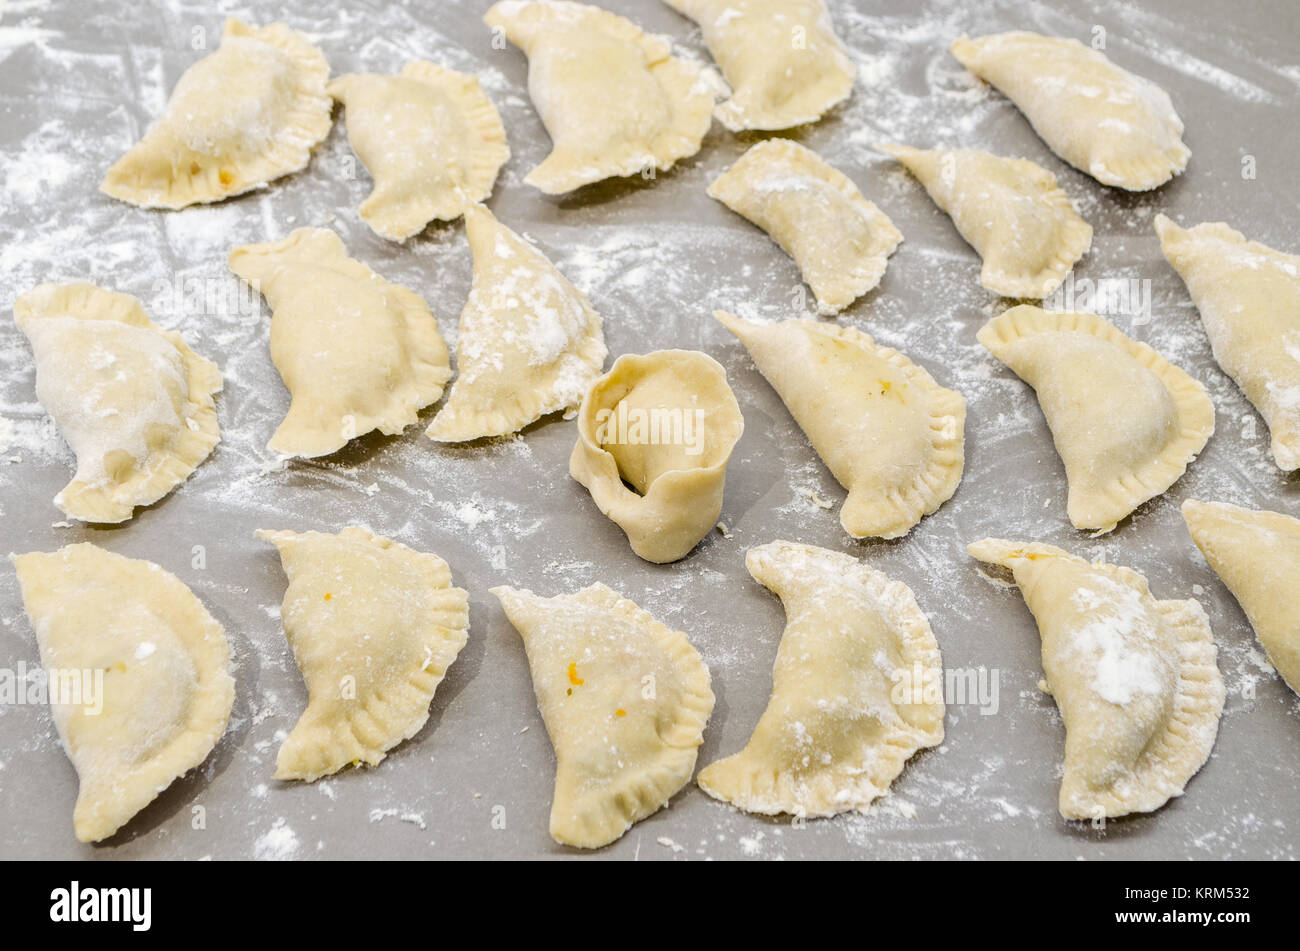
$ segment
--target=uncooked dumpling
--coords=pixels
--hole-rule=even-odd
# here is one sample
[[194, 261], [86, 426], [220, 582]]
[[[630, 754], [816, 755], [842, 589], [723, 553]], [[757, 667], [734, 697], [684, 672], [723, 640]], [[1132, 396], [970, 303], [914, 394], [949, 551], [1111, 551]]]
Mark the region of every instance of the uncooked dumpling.
[[823, 817], [854, 810], [863, 812], [888, 789], [915, 751], [940, 744], [944, 736], [943, 668], [938, 644], [910, 589], [850, 556], [807, 545], [778, 541], [750, 549], [745, 560], [751, 574], [781, 598], [788, 618], [774, 664], [772, 696], [745, 749], [702, 769], [698, 784], [711, 795], [752, 813]]
[[489, 198], [499, 170], [510, 154], [500, 116], [476, 78], [430, 62], [412, 61], [395, 76], [366, 73], [342, 76], [330, 82], [328, 92], [346, 107], [349, 142], [376, 182], [372, 191], [359, 208], [361, 216], [380, 236], [399, 242], [423, 230], [430, 220], [451, 220], [463, 214], [467, 205]]
[[1186, 500], [1181, 509], [1192, 538], [1209, 563], [1241, 605], [1274, 667], [1293, 690], [1300, 692], [1300, 520], [1277, 512], [1247, 509], [1226, 503]]
[[621, 837], [634, 823], [661, 809], [692, 776], [705, 725], [715, 705], [708, 670], [684, 634], [662, 625], [647, 612], [600, 583], [573, 593], [547, 598], [505, 586], [491, 588], [524, 641], [539, 708], [556, 753], [556, 775], [549, 834], [560, 843], [581, 848], [599, 848]]
[[919, 179], [937, 206], [948, 214], [962, 236], [984, 260], [979, 282], [988, 290], [1006, 297], [1042, 299], [1057, 289], [1076, 262], [1089, 250], [1093, 229], [1080, 217], [1052, 174], [1032, 161], [1000, 157], [986, 152], [962, 149], [922, 150], [896, 145], [883, 145], [880, 150], [894, 157]]
[[331, 101], [325, 90], [330, 69], [322, 53], [302, 34], [279, 23], [256, 29], [231, 18], [225, 22], [220, 48], [191, 66], [179, 79], [163, 116], [141, 140], [110, 168], [99, 188], [107, 194], [139, 206], [175, 209], [241, 194], [306, 166], [312, 150], [331, 130]]
[[281, 241], [239, 247], [230, 252], [229, 267], [263, 294], [273, 310], [270, 338], [272, 360], [293, 397], [288, 413], [269, 443], [269, 448], [287, 456], [318, 457], [335, 452], [353, 438], [375, 430], [394, 436], [418, 419], [418, 411], [438, 400], [450, 375], [447, 349], [428, 305], [409, 289], [387, 282], [362, 263], [349, 257], [339, 236], [326, 229], [302, 227]]
[[78, 774], [79, 789], [73, 817], [76, 837], [81, 842], [97, 842], [114, 834], [179, 777], [204, 761], [226, 730], [236, 691], [229, 669], [230, 653], [224, 630], [180, 580], [152, 562], [128, 558], [82, 542], [53, 552], [12, 555], [28, 617], [35, 632], [50, 691], [51, 710], [62, 743]]
[[955, 492], [963, 470], [966, 403], [959, 393], [939, 386], [926, 371], [895, 350], [875, 344], [870, 337], [854, 328], [795, 319], [773, 324], [750, 323], [718, 310], [713, 316], [739, 338], [768, 382], [773, 386], [828, 468], [849, 493], [841, 510], [841, 525], [854, 537], [896, 538], [907, 534], [925, 515], [933, 513]]
[[223, 388], [218, 366], [192, 352], [179, 334], [154, 326], [137, 298], [82, 283], [66, 285], [42, 284], [20, 296], [13, 304], [16, 323], [31, 342], [35, 354], [37, 395], [77, 457], [77, 470], [71, 482], [55, 497], [55, 504], [73, 519], [113, 524], [132, 518], [134, 507], [152, 504], [183, 482], [220, 442], [219, 428], [213, 396]]
[[1069, 487], [1068, 514], [1075, 528], [1108, 532], [1140, 505], [1167, 490], [1181, 476], [1215, 431], [1214, 407], [1201, 383], [1142, 343], [1131, 340], [1102, 317], [1092, 313], [1048, 312], [1031, 305], [1021, 305], [1005, 312], [980, 329], [978, 340], [1034, 389], [1065, 468]]
[[468, 596], [465, 590], [452, 586], [449, 565], [437, 555], [419, 552], [355, 525], [334, 534], [316, 532], [260, 531], [256, 534], [276, 545], [289, 581], [281, 611], [283, 625], [309, 693], [308, 705], [279, 750], [275, 778], [312, 781], [358, 762], [376, 766], [394, 746], [418, 733], [429, 717], [429, 702], [468, 638]]
[[460, 317], [457, 346], [457, 376], [447, 400], [426, 432], [432, 440], [458, 442], [513, 433], [549, 413], [574, 411], [601, 370], [607, 353], [599, 317], [582, 293], [567, 280], [542, 253], [497, 220], [480, 204], [466, 208], [466, 229], [474, 261], [473, 284]]
[[561, 0], [503, 0], [489, 9], [483, 20], [523, 50], [529, 61], [529, 94], [552, 140], [552, 153], [523, 180], [547, 194], [560, 194], [603, 179], [669, 169], [676, 161], [696, 154], [710, 125], [715, 92], [699, 67], [672, 55], [671, 45], [662, 37], [646, 34], [632, 21], [595, 6]]
[[1218, 363], [1236, 382], [1270, 427], [1274, 460], [1285, 472], [1300, 469], [1300, 256], [1286, 254], [1247, 239], [1224, 223], [1206, 223], [1184, 230], [1161, 214], [1154, 220], [1164, 254], [1183, 279], [1199, 311]]
[[857, 68], [836, 33], [823, 0], [665, 0], [671, 6], [698, 23], [706, 44], [732, 88], [732, 96], [716, 108], [714, 114], [730, 130], [778, 130], [816, 121], [831, 108], [849, 97]]
[[1225, 692], [1208, 618], [1198, 601], [1156, 601], [1142, 575], [1126, 567], [1089, 562], [1048, 545], [985, 539], [968, 546], [973, 557], [1011, 570], [1039, 627], [1046, 683], [1040, 685], [1056, 699], [1066, 730], [1064, 771], [1058, 809], [1066, 819], [1096, 820], [1155, 810], [1183, 792], [1186, 784], [1208, 759], [1216, 738]]
[[1181, 140], [1184, 127], [1167, 93], [1158, 86], [1115, 65], [1104, 54], [1075, 40], [1044, 36], [1030, 32], [1009, 32], [970, 39], [964, 36], [952, 43], [951, 51], [963, 66], [1003, 92], [1027, 117], [1037, 133], [1058, 156], [1103, 184], [1143, 192], [1160, 186], [1185, 169], [1191, 152]]

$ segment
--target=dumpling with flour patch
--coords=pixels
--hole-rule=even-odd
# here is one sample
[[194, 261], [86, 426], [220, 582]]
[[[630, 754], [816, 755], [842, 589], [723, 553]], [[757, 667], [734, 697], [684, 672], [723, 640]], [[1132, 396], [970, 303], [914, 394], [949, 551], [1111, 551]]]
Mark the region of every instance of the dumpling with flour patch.
[[213, 396], [223, 388], [218, 366], [192, 352], [178, 333], [162, 330], [150, 321], [138, 299], [83, 283], [64, 285], [42, 284], [20, 296], [13, 305], [16, 323], [31, 342], [36, 359], [36, 393], [78, 459], [74, 477], [54, 501], [69, 516], [86, 522], [115, 523], [131, 519], [135, 507], [153, 504], [186, 479], [211, 452], [221, 438]]
[[466, 231], [475, 263], [470, 293], [460, 316], [457, 346], [457, 378], [445, 403], [426, 432], [432, 440], [458, 442], [513, 433], [549, 413], [575, 411], [588, 387], [599, 375], [607, 354], [600, 318], [580, 290], [573, 286], [541, 252], [501, 223], [482, 205], [466, 208]]
[[250, 190], [307, 166], [312, 150], [331, 129], [331, 101], [325, 90], [330, 69], [322, 53], [302, 34], [279, 23], [256, 29], [232, 18], [225, 23], [219, 49], [191, 66], [176, 84], [163, 117], [147, 133], [144, 138], [110, 168], [100, 187], [105, 194], [139, 206], [175, 209], [198, 203], [212, 203]]
[[1187, 783], [1208, 759], [1214, 744], [1226, 694], [1208, 618], [1198, 601], [1157, 601], [1143, 576], [1130, 568], [1084, 560], [1052, 546], [988, 538], [969, 545], [969, 553], [978, 560], [1010, 569], [1039, 628], [1046, 689], [1059, 706], [1066, 730], [1064, 774], [1059, 795], [1059, 812], [1067, 819], [1096, 820], [1155, 810], [1183, 792]]
[[235, 683], [229, 669], [230, 653], [224, 630], [182, 581], [152, 562], [124, 557], [85, 542], [54, 551], [11, 556], [19, 579], [24, 607], [34, 629], [51, 692], [51, 709], [60, 740], [78, 774], [79, 789], [73, 815], [75, 835], [80, 842], [97, 842], [112, 836], [178, 778], [205, 761], [226, 729], [235, 697]]

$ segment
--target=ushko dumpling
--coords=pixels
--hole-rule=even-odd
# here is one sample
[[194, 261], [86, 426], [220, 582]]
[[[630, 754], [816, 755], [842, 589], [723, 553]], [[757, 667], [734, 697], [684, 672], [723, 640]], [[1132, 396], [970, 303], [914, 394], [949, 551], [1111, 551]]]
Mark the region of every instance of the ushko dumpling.
[[224, 630], [182, 581], [152, 562], [125, 557], [82, 542], [53, 552], [12, 555], [26, 612], [36, 633], [55, 725], [79, 778], [79, 790], [73, 816], [76, 838], [83, 842], [97, 842], [114, 834], [178, 778], [204, 761], [226, 730], [236, 691], [229, 668], [230, 653]]
[[175, 209], [198, 203], [212, 203], [248, 191], [307, 166], [312, 150], [330, 131], [332, 103], [325, 89], [330, 69], [322, 53], [303, 35], [279, 23], [256, 29], [231, 18], [225, 22], [219, 49], [192, 65], [177, 82], [163, 117], [108, 172], [99, 188], [114, 197], [139, 206]]
[[1008, 310], [979, 330], [978, 341], [1034, 389], [1067, 473], [1069, 518], [1076, 528], [1110, 532], [1142, 503], [1168, 490], [1205, 446], [1215, 427], [1214, 407], [1202, 384], [1144, 344], [1131, 339], [1103, 318], [1093, 313], [1048, 312], [1030, 304]]
[[1028, 119], [1036, 132], [1059, 157], [1102, 183], [1132, 191], [1144, 191], [1157, 188], [1185, 169], [1191, 152], [1180, 138], [1184, 128], [1168, 94], [1160, 87], [1115, 65], [1101, 52], [1076, 41], [1020, 31], [956, 40], [950, 50], [963, 66], [1004, 93]]
[[867, 335], [850, 326], [837, 326], [806, 320], [790, 320], [773, 324], [752, 323], [718, 310], [713, 316], [742, 341], [761, 373], [775, 389], [837, 481], [849, 491], [839, 517], [845, 530], [854, 537], [900, 538], [952, 496], [963, 474], [966, 403], [959, 393], [939, 386], [926, 371], [895, 350], [878, 345]]
[[921, 182], [937, 206], [949, 215], [963, 238], [979, 253], [983, 263], [979, 282], [987, 289], [1005, 297], [1042, 299], [1057, 289], [1076, 262], [1090, 249], [1092, 230], [1075, 209], [1051, 173], [1029, 160], [1002, 157], [985, 152], [963, 149], [921, 150], [898, 145], [883, 145], [879, 149], [897, 159]]
[[1294, 691], [1300, 692], [1300, 520], [1277, 512], [1248, 509], [1226, 503], [1186, 500], [1181, 510], [1192, 538], [1209, 563], [1241, 605], [1271, 663]]
[[377, 234], [400, 242], [422, 231], [431, 220], [450, 220], [461, 216], [468, 205], [489, 198], [498, 173], [510, 154], [501, 117], [475, 77], [426, 61], [412, 61], [395, 76], [368, 73], [344, 75], [330, 82], [328, 92], [346, 107], [349, 142], [375, 181], [373, 190], [360, 206], [360, 215]]
[[473, 283], [460, 317], [457, 346], [457, 378], [446, 401], [425, 434], [441, 442], [459, 442], [514, 433], [551, 412], [575, 412], [589, 386], [600, 373], [607, 353], [600, 318], [586, 298], [541, 252], [505, 226], [481, 205], [470, 205], [465, 212], [467, 234], [474, 261]]
[[152, 504], [183, 482], [216, 446], [220, 438], [214, 395], [223, 388], [218, 366], [194, 353], [178, 334], [153, 325], [137, 298], [82, 283], [65, 285], [42, 284], [20, 296], [12, 305], [17, 325], [30, 340], [35, 355], [37, 395], [77, 457], [74, 479], [55, 497], [55, 504], [69, 516], [86, 522], [115, 523], [131, 519], [135, 507]]
[[690, 780], [714, 700], [707, 668], [684, 634], [670, 629], [602, 583], [549, 599], [504, 585], [492, 589], [523, 641], [541, 714], [556, 753], [556, 773], [549, 832], [558, 843], [581, 848], [598, 848], [619, 839], [633, 824], [659, 810]]
[[714, 88], [699, 67], [672, 55], [672, 47], [666, 39], [645, 33], [632, 21], [595, 6], [563, 0], [502, 0], [489, 9], [483, 20], [521, 49], [529, 59], [529, 94], [552, 140], [552, 153], [523, 180], [547, 194], [563, 193], [607, 178], [666, 170], [679, 160], [698, 153], [713, 116]]
[[428, 719], [431, 699], [468, 638], [468, 596], [465, 590], [452, 586], [449, 565], [437, 555], [419, 552], [360, 527], [350, 526], [335, 534], [315, 532], [259, 531], [258, 536], [276, 545], [289, 581], [281, 611], [283, 626], [309, 693], [308, 705], [282, 745], [277, 758], [276, 778], [312, 781], [356, 763], [377, 765], [394, 746], [416, 735]]
[[1153, 598], [1145, 578], [1133, 569], [1081, 559], [1049, 545], [985, 539], [968, 546], [972, 557], [1011, 570], [1038, 625], [1046, 682], [1040, 685], [1055, 698], [1066, 729], [1064, 772], [1058, 809], [1066, 819], [1099, 820], [1155, 810], [1179, 794], [1209, 757], [1226, 696], [1209, 621], [1200, 604], [1194, 600], [1162, 601]]
[[352, 439], [375, 430], [394, 436], [416, 421], [419, 410], [439, 400], [450, 375], [447, 349], [428, 305], [412, 291], [383, 279], [362, 263], [349, 257], [339, 236], [326, 229], [302, 227], [281, 241], [237, 247], [229, 256], [230, 269], [261, 292], [273, 310], [270, 339], [271, 357], [293, 399], [268, 448], [285, 456], [318, 457], [338, 451]]
[[788, 618], [774, 664], [771, 698], [745, 749], [702, 769], [697, 782], [708, 794], [752, 813], [823, 817], [854, 810], [865, 812], [874, 800], [886, 794], [908, 759], [920, 749], [940, 745], [944, 736], [943, 668], [938, 644], [910, 589], [848, 555], [806, 545], [777, 541], [750, 549], [745, 562], [752, 576], [781, 597]]
[[733, 90], [730, 98], [717, 106], [713, 114], [731, 131], [784, 129], [816, 121], [837, 104], [849, 98], [857, 69], [834, 29], [824, 0], [665, 0], [670, 6], [699, 23], [705, 43]]
[[1286, 472], [1300, 469], [1300, 256], [1282, 253], [1245, 237], [1224, 223], [1205, 223], [1185, 230], [1160, 214], [1154, 221], [1165, 257], [1183, 279], [1199, 311], [1217, 362], [1234, 380], [1271, 428], [1271, 450], [1277, 465]]

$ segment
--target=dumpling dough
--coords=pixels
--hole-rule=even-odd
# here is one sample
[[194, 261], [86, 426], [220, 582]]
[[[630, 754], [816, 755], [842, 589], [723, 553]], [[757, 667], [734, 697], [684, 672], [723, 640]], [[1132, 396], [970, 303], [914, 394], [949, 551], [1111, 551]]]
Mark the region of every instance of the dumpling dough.
[[107, 291], [86, 283], [64, 285], [42, 284], [20, 296], [12, 305], [17, 325], [30, 340], [35, 354], [37, 395], [77, 457], [77, 470], [71, 482], [55, 497], [55, 504], [70, 517], [89, 522], [118, 523], [132, 518], [134, 507], [153, 504], [185, 480], [221, 440], [213, 396], [223, 388], [218, 366], [192, 352], [178, 333], [162, 330], [149, 320], [139, 300], [130, 295]]
[[428, 720], [430, 703], [446, 672], [468, 640], [468, 592], [452, 586], [449, 565], [437, 555], [418, 552], [355, 525], [336, 534], [261, 530], [256, 535], [276, 545], [289, 581], [281, 611], [284, 630], [309, 691], [308, 705], [279, 751], [275, 778], [313, 781], [357, 762], [376, 766], [393, 747], [417, 734]]
[[301, 228], [279, 242], [239, 246], [230, 253], [229, 267], [263, 294], [273, 310], [270, 334], [271, 357], [293, 398], [287, 414], [268, 445], [271, 450], [288, 456], [317, 457], [335, 452], [353, 438], [375, 430], [393, 436], [417, 420], [419, 410], [437, 401], [451, 375], [447, 349], [428, 305], [409, 289], [390, 283], [348, 255], [338, 234], [323, 228]]
[[894, 157], [918, 178], [938, 207], [950, 215], [958, 231], [983, 259], [980, 282], [986, 289], [1006, 297], [1043, 299], [1058, 288], [1071, 268], [1091, 247], [1092, 229], [1073, 208], [1070, 200], [1050, 172], [1029, 160], [1005, 158], [985, 152], [964, 149], [922, 150], [896, 145], [883, 145], [880, 150]]
[[470, 205], [465, 211], [467, 235], [474, 260], [473, 284], [460, 317], [457, 346], [458, 375], [447, 400], [426, 432], [437, 441], [459, 442], [514, 433], [543, 416], [559, 411], [572, 414], [601, 370], [607, 353], [600, 318], [583, 294], [566, 279], [542, 253], [498, 221], [481, 205]]
[[[180, 580], [152, 562], [128, 558], [83, 542], [52, 552], [11, 555], [50, 686], [51, 711], [63, 746], [78, 773], [79, 789], [73, 816], [75, 835], [80, 842], [97, 842], [114, 834], [176, 779], [204, 761], [226, 730], [235, 695], [235, 684], [229, 670], [230, 654], [224, 630]], [[59, 697], [54, 695], [56, 681], [66, 685]]]
[[756, 130], [778, 130], [813, 122], [850, 95], [857, 70], [842, 42], [838, 38], [823, 0], [665, 0], [670, 6], [699, 23], [705, 43], [734, 91], [730, 98], [713, 110], [716, 117], [731, 131]]
[[1277, 465], [1286, 472], [1300, 469], [1300, 256], [1286, 254], [1250, 240], [1224, 223], [1206, 223], [1184, 230], [1161, 214], [1154, 221], [1165, 257], [1180, 274], [1198, 308], [1217, 362], [1235, 381], [1271, 428], [1271, 450]]
[[1035, 390], [1068, 478], [1068, 515], [1075, 528], [1109, 532], [1141, 504], [1169, 489], [1204, 447], [1215, 428], [1215, 409], [1202, 384], [1144, 344], [1131, 340], [1102, 317], [1092, 313], [1048, 312], [1030, 304], [1010, 309], [984, 326], [977, 335], [980, 342]]
[[1191, 152], [1181, 140], [1184, 127], [1167, 93], [1158, 86], [1115, 65], [1104, 54], [1072, 39], [1049, 37], [1030, 32], [1009, 32], [970, 39], [964, 36], [952, 43], [951, 51], [963, 66], [1001, 91], [1021, 110], [1038, 134], [1059, 157], [1102, 183], [1132, 191], [1155, 189], [1185, 169]]
[[1192, 538], [1209, 563], [1241, 605], [1269, 659], [1293, 691], [1300, 693], [1300, 597], [1296, 596], [1300, 581], [1300, 520], [1275, 512], [1248, 509], [1225, 503], [1186, 500], [1181, 509]]
[[560, 194], [603, 179], [671, 168], [675, 162], [698, 152], [710, 125], [715, 93], [699, 67], [671, 55], [672, 47], [664, 38], [646, 34], [634, 22], [595, 6], [561, 0], [503, 0], [489, 9], [483, 20], [521, 49], [529, 59], [529, 94], [553, 142], [553, 152], [523, 180], [547, 194]]
[[839, 517], [845, 530], [854, 537], [899, 538], [951, 497], [962, 477], [966, 403], [959, 393], [939, 386], [925, 370], [894, 349], [876, 345], [869, 336], [850, 326], [836, 327], [802, 319], [772, 324], [750, 323], [718, 310], [713, 316], [742, 341], [763, 376], [773, 386], [837, 481], [849, 491]]
[[322, 53], [303, 35], [279, 23], [256, 29], [231, 18], [225, 22], [219, 49], [195, 63], [182, 75], [172, 93], [166, 112], [141, 140], [110, 168], [99, 188], [108, 195], [136, 205], [176, 209], [198, 203], [216, 202], [248, 191], [307, 166], [312, 148], [325, 138], [331, 127], [331, 101], [325, 90], [330, 69]]
[[1155, 810], [1183, 792], [1187, 783], [1210, 756], [1226, 696], [1210, 624], [1197, 601], [1158, 601], [1151, 595], [1146, 578], [1132, 569], [1098, 562], [1092, 564], [1053, 546], [986, 539], [969, 545], [972, 557], [1010, 569], [1039, 627], [1046, 682], [1039, 685], [1052, 695], [1060, 709], [1066, 731], [1064, 774], [1059, 797], [1059, 812], [1067, 819], [1102, 819]]
[[540, 711], [556, 753], [556, 777], [549, 833], [558, 843], [581, 848], [599, 848], [620, 838], [633, 824], [660, 809], [691, 778], [705, 725], [715, 705], [708, 670], [684, 634], [663, 626], [647, 612], [600, 583], [573, 593], [547, 598], [505, 586], [491, 588], [524, 641]]
[[349, 142], [376, 182], [373, 190], [359, 208], [361, 216], [380, 236], [400, 242], [420, 232], [432, 219], [449, 220], [462, 216], [467, 205], [489, 198], [499, 170], [510, 154], [500, 115], [475, 78], [429, 62], [409, 62], [398, 75], [352, 74], [337, 78], [328, 85], [329, 94], [346, 106]]
[[711, 184], [707, 193], [767, 232], [794, 260], [818, 301], [818, 312], [827, 316], [838, 312], [880, 283], [890, 256], [903, 238], [890, 219], [863, 195], [847, 177], [825, 163], [816, 153], [790, 140], [772, 139], [753, 146], [726, 172]]
[[727, 462], [744, 429], [744, 420], [721, 365], [704, 353], [686, 350], [670, 350], [641, 355], [624, 354], [587, 392], [578, 419], [578, 439], [570, 459], [570, 474], [589, 490], [598, 507], [625, 532], [634, 551], [649, 562], [664, 563], [682, 559], [716, 524], [721, 511]]
[[745, 749], [702, 769], [697, 782], [710, 795], [754, 813], [823, 817], [854, 810], [865, 812], [873, 801], [883, 795], [917, 749], [940, 745], [944, 736], [943, 668], [938, 644], [910, 589], [850, 556], [807, 545], [778, 541], [749, 549], [745, 562], [752, 576], [782, 598], [788, 619], [774, 663], [772, 696]]

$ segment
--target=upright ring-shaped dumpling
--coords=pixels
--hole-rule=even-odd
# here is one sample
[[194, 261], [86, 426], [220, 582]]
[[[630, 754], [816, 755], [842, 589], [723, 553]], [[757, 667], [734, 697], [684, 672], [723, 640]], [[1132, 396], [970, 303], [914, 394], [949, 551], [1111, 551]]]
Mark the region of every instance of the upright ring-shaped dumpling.
[[962, 236], [979, 254], [983, 262], [979, 282], [990, 291], [1011, 298], [1044, 298], [1057, 289], [1073, 266], [1090, 248], [1093, 228], [1078, 214], [1052, 174], [1032, 161], [1000, 157], [986, 152], [963, 149], [922, 150], [898, 145], [883, 145], [878, 148], [898, 160], [921, 182], [937, 206], [949, 215]]
[[834, 326], [806, 320], [789, 320], [774, 324], [752, 323], [718, 310], [713, 316], [742, 341], [763, 376], [772, 385], [831, 472], [848, 493], [840, 514], [841, 524], [852, 537], [896, 538], [907, 534], [924, 516], [933, 513], [954, 494], [963, 472], [966, 405], [960, 393], [939, 386], [927, 372], [898, 351], [875, 344], [869, 336], [850, 326]]
[[35, 354], [37, 395], [77, 457], [77, 470], [71, 482], [55, 497], [55, 503], [70, 517], [89, 522], [116, 523], [132, 518], [134, 507], [152, 504], [185, 480], [221, 440], [213, 396], [223, 388], [218, 366], [192, 352], [178, 333], [162, 330], [149, 320], [139, 300], [131, 295], [107, 291], [86, 283], [64, 285], [42, 284], [20, 296], [13, 305], [16, 322], [31, 343]]
[[99, 188], [108, 195], [136, 205], [176, 209], [198, 203], [216, 202], [248, 191], [307, 166], [312, 149], [327, 136], [331, 126], [331, 101], [325, 90], [330, 69], [322, 53], [303, 35], [279, 23], [256, 29], [231, 18], [225, 22], [219, 49], [191, 66], [177, 81], [164, 115], [140, 141], [110, 168]]
[[285, 632], [310, 695], [307, 706], [277, 755], [276, 778], [312, 781], [358, 762], [376, 766], [395, 745], [414, 736], [426, 723], [434, 693], [468, 639], [468, 592], [452, 586], [450, 568], [438, 555], [419, 552], [355, 525], [334, 534], [316, 532], [258, 531], [258, 536], [276, 545], [289, 580], [281, 612]]
[[809, 149], [786, 139], [771, 139], [753, 146], [729, 169], [710, 185], [707, 193], [767, 232], [793, 259], [816, 296], [818, 313], [831, 316], [880, 284], [890, 256], [903, 239], [891, 220], [861, 193], [855, 184]]
[[1153, 811], [1183, 792], [1188, 781], [1207, 760], [1214, 745], [1225, 697], [1213, 635], [1205, 612], [1197, 601], [1156, 601], [1144, 577], [1130, 568], [1083, 560], [1053, 546], [988, 538], [969, 545], [969, 553], [979, 560], [1010, 569], [1039, 628], [1046, 682], [1039, 685], [1055, 698], [1066, 728], [1064, 772], [1058, 806], [1064, 818], [1096, 820]]
[[824, 0], [665, 0], [670, 6], [699, 23], [705, 43], [732, 88], [732, 96], [713, 110], [716, 117], [731, 131], [758, 130], [779, 130], [819, 120], [830, 109], [850, 96], [857, 68], [835, 31]]
[[549, 833], [560, 843], [581, 848], [599, 848], [621, 837], [633, 824], [659, 810], [691, 779], [704, 728], [715, 704], [708, 669], [684, 634], [670, 629], [605, 585], [595, 584], [570, 594], [547, 598], [505, 586], [491, 588], [523, 640], [540, 711], [555, 750], [556, 774]]
[[1300, 469], [1300, 256], [1287, 254], [1250, 240], [1224, 223], [1204, 223], [1185, 230], [1161, 214], [1154, 221], [1165, 257], [1182, 278], [1197, 306], [1217, 363], [1231, 376], [1270, 427], [1272, 453], [1277, 465], [1286, 472]]
[[699, 67], [673, 56], [671, 45], [663, 38], [645, 33], [632, 21], [595, 6], [562, 0], [502, 0], [489, 9], [483, 21], [500, 31], [529, 57], [529, 94], [553, 142], [552, 153], [523, 180], [547, 194], [560, 194], [603, 179], [671, 168], [675, 162], [698, 152], [711, 122], [715, 93]]
[[400, 242], [422, 231], [431, 220], [450, 220], [461, 216], [468, 205], [489, 198], [498, 172], [511, 155], [498, 111], [474, 77], [427, 61], [412, 61], [395, 76], [366, 73], [341, 76], [329, 83], [328, 92], [346, 107], [349, 142], [374, 179], [374, 189], [358, 208], [363, 219], [380, 236]]
[[1074, 40], [1018, 31], [974, 38], [960, 37], [950, 49], [963, 66], [1004, 93], [1026, 116], [1037, 133], [1059, 157], [1102, 183], [1132, 191], [1146, 191], [1160, 186], [1185, 169], [1191, 152], [1180, 138], [1184, 128], [1168, 94], [1157, 85], [1114, 64], [1103, 53]]
[[439, 400], [450, 375], [447, 349], [428, 305], [412, 291], [386, 281], [362, 263], [349, 257], [339, 236], [326, 229], [302, 227], [281, 241], [236, 247], [229, 256], [230, 269], [261, 292], [273, 310], [270, 333], [271, 357], [293, 398], [287, 414], [268, 445], [270, 449], [287, 456], [316, 457], [336, 452], [352, 439], [375, 430], [394, 436], [417, 420], [419, 410]]
[[599, 508], [625, 532], [634, 551], [649, 562], [664, 563], [682, 559], [716, 525], [722, 506], [726, 467], [745, 424], [721, 364], [699, 351], [670, 350], [641, 355], [624, 354], [588, 390], [578, 416], [578, 439], [570, 458], [570, 474], [588, 490]]
[[982, 344], [1034, 389], [1068, 476], [1068, 515], [1075, 528], [1109, 532], [1141, 504], [1168, 490], [1205, 446], [1215, 428], [1215, 411], [1204, 385], [1145, 345], [1129, 338], [1103, 318], [1093, 313], [1048, 312], [1030, 304], [1010, 309], [983, 326], [977, 336]]
[[224, 630], [182, 581], [152, 562], [128, 558], [83, 542], [52, 552], [11, 555], [20, 582], [24, 606], [35, 632], [50, 692], [51, 708], [60, 739], [79, 776], [79, 790], [73, 816], [76, 838], [83, 842], [96, 842], [111, 836], [179, 777], [204, 761], [226, 730], [236, 691], [229, 669], [230, 653]]
[[874, 800], [885, 794], [910, 757], [921, 748], [937, 746], [944, 738], [943, 668], [938, 644], [910, 589], [848, 555], [806, 545], [777, 541], [750, 549], [745, 562], [752, 576], [782, 598], [788, 618], [774, 662], [772, 695], [744, 750], [701, 769], [697, 783], [710, 795], [754, 813], [823, 817], [854, 810], [865, 812]]

